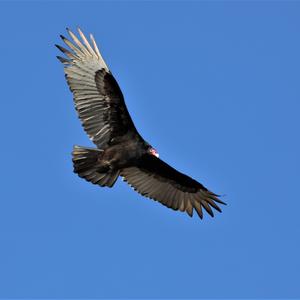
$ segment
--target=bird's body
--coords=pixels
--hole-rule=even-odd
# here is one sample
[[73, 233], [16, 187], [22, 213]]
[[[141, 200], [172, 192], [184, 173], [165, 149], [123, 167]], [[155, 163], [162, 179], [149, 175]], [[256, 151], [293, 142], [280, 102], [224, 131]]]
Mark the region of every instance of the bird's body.
[[112, 187], [119, 176], [123, 177], [133, 188], [143, 195], [158, 201], [175, 210], [186, 211], [191, 217], [195, 208], [201, 219], [203, 216], [202, 207], [213, 217], [212, 207], [221, 212], [216, 202], [224, 204], [217, 196], [195, 180], [179, 172], [158, 158], [158, 153], [149, 143], [145, 141], [137, 131], [126, 107], [122, 92], [102, 57], [93, 36], [90, 37], [92, 46], [79, 29], [82, 42], [69, 30], [68, 31], [74, 43], [61, 36], [72, 52], [60, 46], [56, 46], [69, 58], [57, 57], [65, 66], [66, 79], [74, 97], [75, 106], [86, 133], [98, 148], [91, 148], [75, 146], [73, 150], [73, 156], [74, 172], [88, 181], [98, 185]]
[[110, 146], [104, 150], [102, 155], [99, 156], [99, 158], [103, 164], [108, 166], [112, 169], [121, 169], [133, 166], [138, 159], [143, 155], [147, 153], [148, 149], [143, 142], [135, 140], [130, 140], [124, 141], [114, 145]]

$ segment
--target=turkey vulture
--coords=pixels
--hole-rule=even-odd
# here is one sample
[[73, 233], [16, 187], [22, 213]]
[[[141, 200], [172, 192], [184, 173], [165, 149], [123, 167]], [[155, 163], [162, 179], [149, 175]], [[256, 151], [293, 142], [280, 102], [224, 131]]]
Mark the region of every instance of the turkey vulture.
[[73, 95], [76, 110], [84, 129], [97, 148], [89, 148], [75, 145], [72, 154], [73, 158], [74, 172], [86, 180], [102, 187], [112, 187], [120, 175], [132, 187], [142, 195], [155, 200], [170, 208], [184, 212], [192, 217], [194, 208], [202, 220], [203, 216], [202, 207], [213, 217], [213, 208], [220, 212], [222, 211], [216, 203], [226, 204], [215, 194], [193, 179], [179, 172], [158, 158], [158, 153], [149, 143], [145, 141], [137, 131], [126, 107], [123, 95], [116, 81], [100, 53], [93, 36], [90, 34], [90, 43], [79, 28], [78, 29], [81, 40], [71, 31], [67, 30], [73, 42], [61, 35], [62, 40], [70, 49], [57, 45], [55, 46], [67, 56], [65, 57], [56, 56], [63, 63], [66, 80]]

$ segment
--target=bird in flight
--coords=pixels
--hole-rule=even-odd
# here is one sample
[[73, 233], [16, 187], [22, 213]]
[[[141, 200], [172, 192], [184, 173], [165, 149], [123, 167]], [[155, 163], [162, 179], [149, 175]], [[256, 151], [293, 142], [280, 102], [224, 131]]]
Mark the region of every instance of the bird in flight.
[[66, 57], [56, 56], [63, 63], [66, 80], [72, 93], [76, 110], [85, 131], [97, 148], [89, 148], [75, 145], [72, 153], [74, 170], [80, 177], [94, 184], [104, 187], [112, 187], [119, 176], [141, 195], [153, 199], [174, 210], [185, 212], [192, 217], [194, 209], [202, 220], [204, 210], [213, 217], [214, 213], [212, 209], [222, 212], [217, 203], [225, 204], [218, 196], [190, 177], [176, 170], [159, 158], [158, 152], [149, 143], [144, 140], [137, 130], [126, 107], [123, 95], [119, 86], [101, 55], [94, 38], [91, 34], [89, 42], [85, 36], [78, 27], [78, 31], [81, 41], [71, 30], [67, 30], [73, 42], [61, 35], [63, 42], [68, 46], [69, 50], [61, 46], [55, 45]]

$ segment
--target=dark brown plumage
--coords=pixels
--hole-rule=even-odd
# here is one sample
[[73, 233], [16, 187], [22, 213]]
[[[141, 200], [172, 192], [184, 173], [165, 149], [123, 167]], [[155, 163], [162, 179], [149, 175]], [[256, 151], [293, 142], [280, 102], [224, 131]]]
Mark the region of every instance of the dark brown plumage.
[[71, 31], [67, 29], [73, 41], [73, 43], [61, 35], [62, 40], [70, 47], [70, 51], [56, 44], [57, 48], [65, 54], [67, 58], [57, 57], [63, 63], [67, 82], [73, 94], [75, 106], [84, 129], [90, 138], [96, 145], [98, 149], [76, 146], [73, 150], [73, 156], [74, 172], [88, 181], [98, 185], [112, 187], [119, 176], [123, 177], [126, 182], [142, 195], [158, 201], [167, 207], [185, 212], [192, 216], [195, 209], [199, 217], [203, 217], [202, 207], [213, 217], [213, 208], [221, 212], [217, 203], [225, 204], [217, 196], [195, 180], [179, 172], [158, 158], [156, 150], [142, 138], [136, 129], [127, 109], [121, 90], [102, 57], [93, 36], [90, 36], [91, 44], [78, 28], [78, 32], [82, 40], [81, 42]]

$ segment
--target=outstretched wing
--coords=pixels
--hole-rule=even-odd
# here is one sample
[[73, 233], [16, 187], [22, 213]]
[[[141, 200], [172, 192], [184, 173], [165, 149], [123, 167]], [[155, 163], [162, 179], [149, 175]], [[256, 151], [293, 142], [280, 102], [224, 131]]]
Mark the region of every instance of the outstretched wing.
[[150, 154], [146, 154], [137, 162], [136, 166], [123, 169], [120, 174], [126, 182], [142, 195], [160, 202], [164, 205], [175, 210], [186, 211], [191, 217], [193, 213], [194, 208], [202, 220], [203, 217], [202, 207], [213, 217], [214, 215], [212, 207], [221, 213], [221, 210], [216, 203], [226, 204], [213, 193], [205, 188], [204, 186], [193, 179], [179, 172], [160, 159]]
[[74, 97], [75, 106], [84, 129], [90, 138], [99, 148], [104, 149], [114, 142], [128, 134], [138, 134], [127, 109], [125, 103], [122, 93], [115, 79], [111, 73], [101, 55], [92, 34], [90, 37], [93, 47], [89, 42], [79, 28], [78, 31], [81, 37], [82, 43], [68, 28], [67, 30], [73, 40], [73, 43], [63, 36], [60, 37], [70, 49], [70, 51], [58, 45], [55, 46], [64, 53], [68, 58], [58, 57], [58, 59], [64, 64], [64, 68], [66, 79]]

